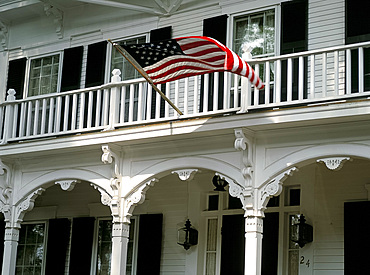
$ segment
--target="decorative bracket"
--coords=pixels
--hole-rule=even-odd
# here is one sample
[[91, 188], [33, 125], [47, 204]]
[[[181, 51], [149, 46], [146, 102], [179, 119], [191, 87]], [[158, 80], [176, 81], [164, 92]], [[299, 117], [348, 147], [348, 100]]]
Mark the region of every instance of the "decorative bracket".
[[103, 189], [99, 186], [93, 183], [90, 183], [91, 186], [95, 189], [99, 191], [101, 195], [101, 201], [103, 205], [110, 206], [112, 202], [112, 197], [107, 191]]
[[8, 42], [8, 29], [6, 25], [1, 21], [0, 22], [0, 43], [3, 49], [6, 50], [7, 50]]
[[330, 158], [318, 159], [317, 162], [323, 162], [329, 170], [336, 171], [340, 170], [343, 166], [346, 161], [351, 161], [353, 160], [349, 157], [334, 157]]
[[40, 1], [44, 2], [44, 11], [47, 16], [52, 16], [53, 18], [53, 22], [55, 26], [56, 30], [56, 33], [59, 39], [62, 39], [63, 37], [63, 12], [59, 9], [55, 7], [46, 0], [42, 0]]
[[154, 186], [155, 183], [158, 182], [158, 179], [154, 178], [142, 185], [127, 197], [125, 201], [124, 216], [123, 215], [124, 221], [125, 223], [129, 223], [130, 218], [132, 215], [135, 206], [144, 202], [145, 200], [145, 196], [146, 192], [150, 187]]
[[60, 185], [61, 189], [65, 191], [72, 191], [77, 183], [80, 183], [80, 181], [75, 179], [71, 180], [65, 180], [57, 181], [54, 183]]
[[9, 222], [11, 218], [11, 205], [10, 207], [11, 201], [12, 188], [10, 185], [10, 181], [11, 171], [9, 167], [3, 163], [0, 158], [0, 176], [4, 176], [4, 183], [0, 188], [0, 212], [4, 213], [5, 222]]
[[[175, 0], [174, 4], [173, 2], [172, 4], [170, 0], [164, 1], [166, 0], [155, 0], [158, 6], [166, 11], [166, 15], [169, 15], [174, 12], [177, 11], [181, 4], [183, 0]], [[166, 2], [168, 3], [165, 3]]]
[[122, 179], [122, 176], [119, 171], [119, 159], [120, 159], [117, 154], [112, 151], [108, 145], [103, 145], [102, 148], [103, 153], [101, 159], [104, 164], [108, 164], [106, 163], [112, 164], [112, 173], [111, 186], [113, 190], [118, 190]]
[[184, 169], [180, 170], [172, 171], [172, 174], [178, 174], [179, 179], [183, 181], [191, 181], [194, 177], [195, 173], [196, 173], [200, 170], [196, 169]]
[[222, 180], [226, 180], [229, 184], [229, 194], [233, 197], [238, 198], [242, 201], [243, 209], [246, 209], [247, 207], [250, 203], [250, 199], [253, 199], [253, 193], [250, 193], [251, 187], [246, 188], [241, 185], [232, 179], [224, 175], [219, 173], [215, 173], [215, 175], [220, 177]]
[[241, 171], [243, 176], [245, 179], [245, 186], [247, 187], [251, 187], [253, 182], [253, 174], [254, 166], [253, 159], [252, 140], [246, 137], [242, 129], [237, 129], [233, 132], [235, 132], [235, 136], [236, 138], [234, 144], [235, 149], [239, 151], [242, 151], [243, 155], [243, 162], [244, 166]]
[[43, 192], [46, 190], [43, 188], [39, 188], [26, 197], [23, 201], [16, 206], [15, 213], [14, 227], [19, 228], [21, 227], [21, 223], [23, 220], [25, 213], [32, 210], [34, 206], [35, 199]]
[[289, 169], [289, 170], [282, 173], [277, 176], [271, 180], [261, 188], [259, 190], [259, 196], [260, 200], [258, 206], [258, 210], [262, 210], [263, 212], [266, 208], [269, 200], [272, 196], [277, 196], [281, 193], [282, 189], [282, 185], [285, 180], [288, 176], [292, 176], [294, 172], [298, 171], [298, 168], [294, 167], [293, 167]]

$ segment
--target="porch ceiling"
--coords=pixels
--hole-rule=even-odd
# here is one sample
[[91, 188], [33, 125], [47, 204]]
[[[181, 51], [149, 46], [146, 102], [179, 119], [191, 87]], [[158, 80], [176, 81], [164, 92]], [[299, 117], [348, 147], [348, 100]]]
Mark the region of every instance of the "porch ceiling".
[[49, 4], [59, 9], [64, 12], [78, 7], [89, 6], [96, 6], [96, 8], [102, 7], [116, 9], [118, 8], [122, 10], [122, 15], [128, 14], [132, 14], [132, 12], [152, 14], [155, 15], [164, 15], [172, 13], [179, 9], [181, 5], [195, 3], [198, 1], [194, 0], [139, 0], [141, 1], [133, 0], [49, 0], [0, 0], [0, 20], [5, 24], [16, 21], [20, 21], [39, 16], [44, 13], [43, 8], [44, 4]]

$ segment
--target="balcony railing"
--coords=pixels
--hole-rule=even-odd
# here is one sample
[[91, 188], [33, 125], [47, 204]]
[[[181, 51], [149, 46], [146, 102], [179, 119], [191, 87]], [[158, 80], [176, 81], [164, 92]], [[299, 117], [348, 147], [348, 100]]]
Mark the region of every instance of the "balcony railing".
[[[251, 86], [247, 79], [227, 73], [216, 73], [183, 79], [158, 86], [184, 114], [180, 119], [194, 117], [220, 115], [227, 113], [242, 113], [252, 109], [275, 108], [317, 103], [350, 98], [356, 98], [370, 95], [370, 42], [260, 59], [247, 60], [265, 82], [265, 89], [259, 90]], [[100, 86], [60, 93], [31, 97], [21, 100], [15, 100], [15, 91], [10, 88], [5, 102], [0, 105], [0, 144], [17, 141], [95, 131], [110, 130], [123, 127], [179, 119], [177, 113], [142, 79], [120, 81], [120, 70], [113, 70], [111, 82]]]

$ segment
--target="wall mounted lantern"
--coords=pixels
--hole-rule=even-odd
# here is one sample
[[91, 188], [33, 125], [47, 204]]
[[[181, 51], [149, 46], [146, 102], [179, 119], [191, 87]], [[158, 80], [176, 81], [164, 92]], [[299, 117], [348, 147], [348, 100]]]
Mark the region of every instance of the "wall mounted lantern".
[[212, 180], [213, 185], [217, 188], [214, 189], [214, 191], [226, 191], [225, 188], [228, 184], [228, 182], [224, 179], [222, 179], [219, 175], [215, 175]]
[[185, 250], [188, 250], [191, 246], [196, 245], [197, 245], [198, 241], [198, 231], [191, 226], [191, 223], [189, 219], [188, 219], [185, 224], [185, 226], [179, 229], [178, 232], [178, 244], [183, 246]]
[[307, 221], [306, 220], [303, 214], [301, 214], [299, 219], [299, 223], [292, 225], [291, 230], [291, 241], [292, 241], [298, 244], [301, 248], [305, 246], [305, 244], [309, 243], [313, 241], [313, 228], [311, 225], [304, 223]]

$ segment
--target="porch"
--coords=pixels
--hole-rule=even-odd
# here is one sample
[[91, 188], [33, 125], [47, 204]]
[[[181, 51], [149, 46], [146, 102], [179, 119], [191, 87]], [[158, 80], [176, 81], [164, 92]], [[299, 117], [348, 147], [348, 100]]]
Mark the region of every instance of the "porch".
[[142, 126], [154, 123], [204, 117], [209, 117], [245, 113], [252, 111], [262, 111], [266, 109], [287, 108], [297, 106], [308, 106], [367, 98], [370, 94], [370, 42], [356, 44], [259, 59], [247, 60], [261, 77], [265, 85], [265, 90], [258, 90], [245, 79], [228, 73], [218, 73], [182, 79], [158, 86], [175, 105], [184, 113], [180, 117], [142, 78], [121, 82], [119, 70], [113, 70], [110, 83], [90, 88], [31, 97], [15, 101], [15, 90], [9, 89], [6, 101], [0, 105], [0, 144], [27, 140], [110, 130], [130, 126]]

